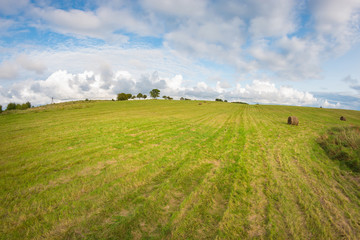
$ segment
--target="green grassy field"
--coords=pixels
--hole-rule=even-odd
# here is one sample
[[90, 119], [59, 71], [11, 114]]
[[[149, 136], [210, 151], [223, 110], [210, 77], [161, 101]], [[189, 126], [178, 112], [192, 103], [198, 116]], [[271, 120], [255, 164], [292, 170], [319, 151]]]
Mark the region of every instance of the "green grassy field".
[[[354, 111], [281, 106], [247, 105], [215, 102], [146, 100], [117, 102], [105, 101], [58, 104], [0, 115], [0, 189], [1, 239], [254, 239], [360, 239], [360, 174], [351, 172], [329, 157], [318, 143], [318, 138], [334, 127], [360, 126], [360, 111]], [[289, 115], [296, 115], [300, 121], [299, 126], [286, 125]], [[347, 122], [338, 120], [341, 115], [346, 116]]]

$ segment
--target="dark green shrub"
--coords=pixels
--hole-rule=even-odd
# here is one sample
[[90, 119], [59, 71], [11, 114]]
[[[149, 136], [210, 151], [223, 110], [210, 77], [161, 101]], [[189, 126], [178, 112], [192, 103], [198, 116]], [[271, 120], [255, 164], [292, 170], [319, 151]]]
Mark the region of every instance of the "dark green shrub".
[[338, 127], [330, 129], [326, 134], [321, 136], [318, 140], [319, 145], [320, 145], [331, 159], [339, 161], [341, 166], [345, 166], [355, 172], [360, 172], [360, 127]]
[[2, 105], [0, 105], [0, 113], [2, 113]]
[[137, 95], [137, 99], [138, 97], [139, 99], [143, 97], [143, 94], [142, 93], [138, 93]]
[[146, 99], [147, 97], [146, 93], [145, 95], [144, 93], [143, 98]]
[[223, 102], [223, 100], [218, 98], [216, 98], [215, 101]]
[[9, 103], [7, 106], [7, 110], [15, 110], [16, 108], [16, 104], [14, 103]]
[[120, 101], [129, 100], [127, 99], [131, 98], [132, 95], [130, 94], [121, 93], [117, 95], [117, 100]]

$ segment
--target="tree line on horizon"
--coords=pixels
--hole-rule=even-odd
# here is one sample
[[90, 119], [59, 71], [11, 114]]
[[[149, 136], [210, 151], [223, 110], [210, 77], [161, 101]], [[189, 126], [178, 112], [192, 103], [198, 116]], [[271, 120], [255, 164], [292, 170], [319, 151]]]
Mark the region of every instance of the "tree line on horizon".
[[[120, 101], [128, 100], [131, 99], [136, 99], [134, 98], [142, 99], [140, 98], [146, 99], [147, 97], [147, 95], [146, 94], [138, 93], [136, 96], [129, 93], [119, 93], [117, 96], [117, 100]], [[152, 98], [155, 99], [160, 96], [160, 90], [158, 89], [152, 89], [149, 93]], [[165, 99], [172, 99], [172, 98], [165, 96], [162, 97]]]
[[[32, 107], [31, 103], [28, 100], [28, 102], [21, 104], [11, 103], [10, 102], [7, 106], [6, 110], [24, 110]], [[2, 105], [0, 105], [0, 113], [2, 113], [3, 112]]]
[[[136, 98], [141, 99], [141, 98], [146, 99], [148, 96], [146, 94], [138, 93], [136, 96], [129, 93], [121, 93], [117, 94], [117, 99], [118, 101], [122, 101]], [[23, 104], [9, 103], [7, 106], [6, 110], [24, 110], [32, 107], [31, 103], [29, 101]], [[158, 89], [153, 89], [149, 92], [150, 96], [154, 99], [157, 99], [160, 95], [160, 90]], [[173, 98], [169, 96], [164, 96], [161, 97], [166, 100], [173, 100]], [[226, 102], [228, 101], [216, 98], [215, 101]], [[180, 100], [192, 100], [187, 98], [181, 97]], [[0, 113], [2, 113], [3, 112], [2, 105], [0, 105]], [[89, 101], [87, 98], [85, 101]]]

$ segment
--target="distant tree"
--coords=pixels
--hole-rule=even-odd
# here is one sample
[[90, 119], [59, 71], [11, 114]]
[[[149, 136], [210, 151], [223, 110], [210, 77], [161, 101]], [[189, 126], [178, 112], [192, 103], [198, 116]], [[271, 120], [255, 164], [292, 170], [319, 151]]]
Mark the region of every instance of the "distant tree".
[[224, 100], [224, 102], [229, 102], [226, 100]]
[[169, 100], [173, 100], [173, 98], [169, 96], [166, 98]]
[[123, 93], [119, 93], [117, 96], [117, 100], [120, 101], [128, 100], [129, 96], [128, 98], [128, 94]]
[[125, 94], [127, 95], [127, 99], [131, 99], [132, 98], [132, 94]]
[[138, 93], [137, 96], [138, 100], [139, 99], [143, 97], [143, 94], [142, 93]]
[[14, 103], [10, 103], [8, 104], [6, 109], [9, 110], [15, 110], [16, 108], [16, 104]]
[[28, 105], [26, 103], [22, 103], [24, 104], [21, 104], [21, 110], [24, 110], [28, 108]]
[[160, 93], [160, 90], [158, 89], [152, 89], [150, 92], [150, 96], [155, 99], [158, 97], [159, 97]]
[[2, 113], [2, 105], [0, 105], [0, 113]]
[[180, 100], [185, 100], [185, 98], [183, 97], [181, 97]]
[[168, 99], [168, 97], [164, 95], [164, 97], [163, 95], [164, 100]]
[[215, 101], [218, 101], [223, 102], [223, 100], [221, 99], [216, 98]]
[[22, 110], [23, 109], [21, 104], [16, 104], [16, 109], [18, 110]]
[[134, 94], [131, 98], [131, 99], [135, 99], [136, 97]]
[[147, 97], [147, 95], [145, 94], [142, 96], [145, 100]]

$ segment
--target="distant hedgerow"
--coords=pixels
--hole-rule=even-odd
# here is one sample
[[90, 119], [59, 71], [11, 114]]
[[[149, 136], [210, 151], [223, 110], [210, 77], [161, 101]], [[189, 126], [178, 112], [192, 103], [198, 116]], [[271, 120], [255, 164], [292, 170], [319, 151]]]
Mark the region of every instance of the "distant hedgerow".
[[319, 145], [320, 145], [331, 159], [339, 161], [340, 165], [344, 165], [348, 168], [355, 172], [360, 172], [360, 127], [337, 127], [331, 129], [325, 134], [321, 136], [318, 140]]
[[30, 108], [31, 108], [31, 103], [29, 102], [25, 102], [27, 103], [19, 104], [13, 103], [9, 103], [7, 106], [7, 110], [24, 110]]
[[132, 94], [120, 93], [117, 95], [117, 100], [120, 101], [128, 100], [128, 99], [132, 98]]

